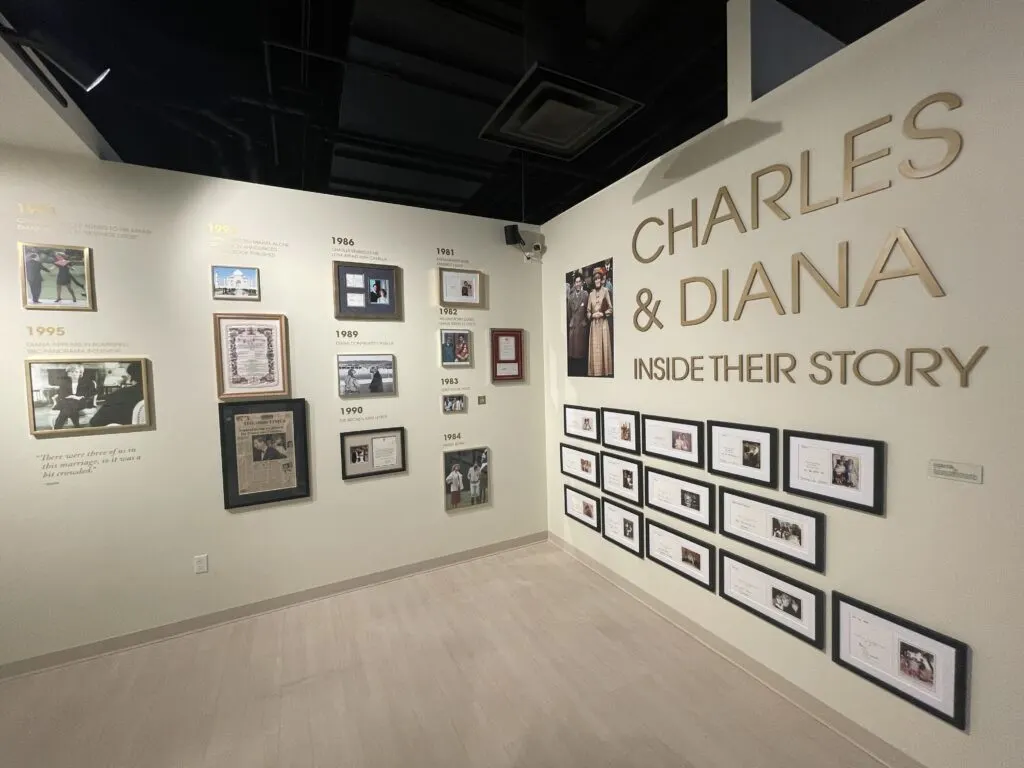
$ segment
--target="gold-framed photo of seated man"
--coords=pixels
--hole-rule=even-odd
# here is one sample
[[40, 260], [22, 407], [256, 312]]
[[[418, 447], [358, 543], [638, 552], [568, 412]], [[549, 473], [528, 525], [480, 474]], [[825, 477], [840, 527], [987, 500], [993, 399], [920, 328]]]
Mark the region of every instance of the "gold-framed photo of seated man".
[[218, 398], [223, 400], [264, 397], [287, 397], [290, 391], [289, 380], [287, 322], [285, 315], [269, 314], [221, 314], [214, 314], [214, 324]]
[[25, 243], [18, 243], [20, 280], [24, 309], [37, 310], [96, 311], [91, 248], [82, 246]]
[[484, 275], [481, 271], [439, 268], [440, 303], [441, 307], [466, 308], [484, 308]]
[[153, 428], [152, 403], [149, 380], [149, 361], [142, 358], [92, 358], [70, 359], [26, 360], [26, 372], [30, 433], [39, 438], [64, 437], [92, 434], [147, 430]]

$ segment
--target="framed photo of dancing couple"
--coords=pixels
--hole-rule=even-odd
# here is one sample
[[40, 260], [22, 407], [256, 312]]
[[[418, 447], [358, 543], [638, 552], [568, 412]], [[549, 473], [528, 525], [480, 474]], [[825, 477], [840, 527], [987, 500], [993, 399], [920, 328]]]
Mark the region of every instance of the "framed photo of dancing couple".
[[397, 266], [333, 261], [333, 273], [335, 318], [341, 320], [384, 320], [401, 321], [403, 317], [403, 290], [401, 269]]
[[644, 525], [644, 515], [640, 512], [628, 508], [608, 499], [602, 499], [602, 519], [603, 525], [602, 536], [607, 540], [641, 559], [644, 559], [643, 541]]
[[563, 405], [563, 431], [565, 436], [594, 443], [600, 443], [600, 409], [581, 406]]
[[214, 324], [218, 398], [223, 400], [273, 396], [286, 396], [290, 393], [289, 380], [287, 324], [285, 315], [255, 314], [214, 314]]
[[773, 428], [708, 420], [707, 427], [709, 449], [708, 458], [708, 471], [713, 474], [728, 477], [769, 488], [776, 488], [778, 484], [778, 466], [776, 454], [778, 442], [778, 430]]
[[605, 447], [624, 452], [634, 454], [640, 454], [640, 414], [636, 411], [623, 410], [612, 408], [601, 408], [601, 425], [602, 443]]
[[346, 480], [403, 472], [407, 470], [405, 427], [353, 431], [340, 434], [342, 479]]
[[18, 243], [19, 259], [19, 280], [22, 290], [23, 308], [33, 310], [95, 311], [96, 305], [93, 272], [93, 254], [91, 248], [82, 246], [24, 243]]
[[613, 276], [613, 259], [607, 259], [566, 272], [565, 277], [567, 374], [570, 377], [614, 377], [614, 315], [612, 282]]
[[600, 502], [597, 498], [564, 484], [564, 515], [596, 531], [600, 532], [602, 528]]
[[491, 382], [523, 381], [525, 377], [524, 346], [524, 331], [520, 329], [490, 329], [491, 360]]
[[969, 648], [965, 643], [862, 602], [839, 592], [833, 592], [832, 613], [832, 660], [839, 665], [960, 729], [966, 731], [967, 719], [968, 663]]
[[720, 486], [718, 504], [720, 519], [719, 532], [725, 536], [821, 573], [825, 571], [825, 541], [826, 519], [823, 514]]
[[713, 592], [715, 588], [715, 547], [700, 540], [675, 530], [648, 517], [646, 521], [646, 548], [647, 558], [682, 577], [688, 579]]
[[484, 308], [484, 276], [482, 272], [470, 270], [460, 270], [439, 268], [439, 285], [440, 291], [439, 302], [442, 307], [459, 308]]
[[885, 477], [885, 443], [881, 441], [784, 430], [783, 488], [786, 492], [877, 515], [884, 515]]
[[704, 422], [667, 417], [646, 415], [642, 415], [642, 450], [644, 454], [669, 461], [690, 465], [702, 469], [704, 465]]
[[594, 486], [600, 486], [599, 457], [597, 453], [578, 448], [562, 443], [560, 447], [560, 472], [565, 475]]
[[306, 401], [301, 398], [262, 401], [220, 403], [219, 407], [224, 503], [227, 509], [310, 497], [307, 419]]

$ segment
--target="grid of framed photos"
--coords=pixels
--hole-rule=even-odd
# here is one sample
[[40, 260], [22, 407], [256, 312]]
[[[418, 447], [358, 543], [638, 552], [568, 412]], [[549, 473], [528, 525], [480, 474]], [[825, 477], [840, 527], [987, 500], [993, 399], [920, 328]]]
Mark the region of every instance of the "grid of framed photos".
[[341, 320], [403, 320], [403, 292], [400, 268], [394, 266], [335, 261], [333, 265], [333, 277], [335, 304], [335, 318]]
[[601, 501], [603, 526], [602, 536], [607, 540], [641, 559], [644, 558], [643, 540], [644, 526], [644, 516], [641, 512], [627, 508], [606, 498]]
[[599, 499], [568, 485], [564, 485], [564, 515], [596, 531], [602, 531], [601, 505]]
[[643, 496], [643, 465], [640, 461], [619, 456], [606, 452], [601, 452], [601, 488], [604, 493], [637, 506], [642, 506]]
[[688, 579], [713, 592], [715, 588], [715, 547], [691, 536], [679, 532], [648, 517], [646, 521], [646, 549], [647, 559], [660, 565], [682, 577]]
[[885, 444], [881, 441], [784, 430], [783, 487], [786, 492], [878, 515], [884, 514], [885, 479]]
[[340, 435], [343, 480], [349, 480], [407, 471], [405, 427], [396, 428], [363, 430], [347, 432]]
[[602, 444], [606, 447], [619, 451], [635, 454], [640, 454], [640, 414], [636, 411], [630, 411], [611, 408], [601, 408], [601, 424]]
[[825, 536], [826, 520], [823, 514], [720, 486], [719, 493], [720, 534], [819, 572], [825, 572]]

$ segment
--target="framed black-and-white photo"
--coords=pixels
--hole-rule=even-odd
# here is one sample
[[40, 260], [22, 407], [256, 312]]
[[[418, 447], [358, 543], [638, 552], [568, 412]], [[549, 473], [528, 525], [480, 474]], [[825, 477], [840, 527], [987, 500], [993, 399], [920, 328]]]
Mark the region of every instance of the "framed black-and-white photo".
[[594, 486], [600, 486], [600, 473], [599, 454], [562, 443], [560, 447], [560, 470], [562, 474], [572, 477]]
[[403, 320], [403, 291], [400, 268], [388, 265], [333, 261], [333, 276], [336, 320]]
[[640, 454], [640, 412], [610, 408], [601, 408], [602, 426], [601, 424], [602, 444], [606, 447], [619, 451], [635, 454]]
[[775, 488], [778, 484], [777, 458], [778, 430], [774, 428], [715, 421], [707, 421], [709, 451], [708, 470], [712, 474], [726, 476], [765, 487]]
[[614, 455], [607, 452], [601, 452], [601, 487], [604, 493], [638, 506], [643, 506], [643, 464], [639, 461]]
[[728, 601], [756, 615], [792, 635], [820, 649], [824, 649], [825, 637], [825, 593], [819, 590], [726, 551], [719, 549], [719, 595]]
[[388, 354], [337, 354], [337, 368], [339, 396], [345, 398], [373, 397], [395, 395], [397, 390], [395, 356]]
[[441, 363], [442, 367], [470, 367], [473, 363], [472, 332], [467, 329], [442, 329], [439, 336]]
[[407, 471], [405, 427], [364, 430], [340, 433], [342, 480], [348, 480]]
[[564, 514], [574, 520], [596, 531], [600, 531], [602, 526], [600, 502], [597, 498], [564, 484]]
[[461, 394], [442, 394], [441, 399], [442, 412], [446, 415], [463, 414], [467, 412], [468, 406], [468, 396]]
[[647, 466], [645, 480], [646, 506], [684, 521], [712, 531], [715, 529], [715, 486], [711, 484]]
[[439, 268], [439, 297], [440, 305], [444, 307], [484, 308], [484, 276], [482, 272], [471, 270], [462, 270]]
[[642, 450], [644, 454], [671, 461], [703, 468], [704, 464], [704, 422], [643, 414], [642, 419], [643, 432], [642, 439]]
[[700, 540], [681, 533], [648, 517], [646, 521], [646, 550], [648, 559], [683, 577], [688, 579], [713, 592], [715, 588], [715, 547]]
[[602, 499], [602, 513], [603, 525], [602, 536], [612, 543], [624, 549], [639, 558], [644, 559], [643, 537], [644, 531], [644, 515], [640, 512], [629, 509], [609, 499]]
[[252, 267], [226, 266], [213, 265], [211, 269], [211, 280], [212, 298], [219, 300], [248, 301], [261, 301], [260, 272], [258, 268]]
[[600, 443], [600, 409], [581, 406], [563, 405], [563, 429], [565, 436], [596, 443]]
[[23, 308], [33, 310], [95, 311], [96, 302], [93, 273], [93, 253], [90, 247], [52, 244], [18, 243], [19, 257], [19, 281], [21, 285]]
[[962, 730], [966, 730], [967, 715], [968, 662], [969, 648], [965, 643], [838, 592], [833, 592], [832, 615], [832, 658], [834, 662], [920, 708]]
[[885, 479], [885, 443], [881, 441], [784, 430], [783, 488], [786, 492], [877, 515], [884, 515]]
[[719, 495], [720, 534], [819, 572], [825, 572], [825, 539], [826, 519], [823, 514], [720, 486]]

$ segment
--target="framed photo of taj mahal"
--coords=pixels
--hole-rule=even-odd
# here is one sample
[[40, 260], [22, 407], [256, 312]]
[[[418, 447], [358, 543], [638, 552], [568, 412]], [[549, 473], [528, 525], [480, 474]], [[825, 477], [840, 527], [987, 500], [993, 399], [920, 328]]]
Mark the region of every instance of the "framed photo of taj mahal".
[[571, 377], [603, 377], [610, 378], [614, 376], [614, 350], [613, 263], [611, 258], [567, 272], [565, 278], [567, 362], [567, 375]]

